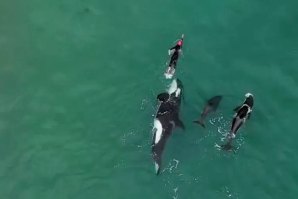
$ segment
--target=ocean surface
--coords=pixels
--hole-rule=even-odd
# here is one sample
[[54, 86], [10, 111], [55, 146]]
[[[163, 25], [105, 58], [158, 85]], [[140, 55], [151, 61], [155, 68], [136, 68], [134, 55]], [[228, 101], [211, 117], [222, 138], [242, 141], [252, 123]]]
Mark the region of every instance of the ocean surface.
[[[2, 0], [0, 7], [0, 199], [186, 199], [194, 198], [211, 199], [296, 199], [298, 194], [298, 114], [298, 1], [294, 0], [153, 0], [149, 1], [139, 0], [114, 1], [110, 0], [25, 0]], [[166, 90], [171, 81], [163, 77], [168, 58], [167, 51], [184, 32], [185, 36], [183, 56], [179, 61], [176, 76], [183, 82], [185, 89], [185, 99], [181, 107], [181, 118], [187, 126], [185, 130], [175, 129], [164, 151], [162, 173], [156, 177], [151, 154], [152, 125], [156, 107], [156, 95]], [[224, 143], [224, 138], [230, 127], [234, 108], [242, 103], [246, 92], [254, 93], [255, 105], [251, 118], [240, 130], [234, 143], [235, 153], [218, 150], [215, 145]], [[207, 100], [216, 95], [222, 95], [223, 99], [216, 113], [210, 115], [206, 121], [206, 129], [191, 122], [198, 118]]]

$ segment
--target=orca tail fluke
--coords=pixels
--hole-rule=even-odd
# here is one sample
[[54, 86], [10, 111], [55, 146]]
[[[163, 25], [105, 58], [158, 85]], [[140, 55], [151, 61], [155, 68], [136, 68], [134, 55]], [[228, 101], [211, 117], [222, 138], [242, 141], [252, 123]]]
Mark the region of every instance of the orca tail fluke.
[[205, 127], [205, 126], [204, 122], [200, 119], [198, 120], [193, 121], [193, 122], [198, 124], [202, 126], [204, 129]]
[[227, 143], [223, 145], [221, 145], [221, 149], [226, 151], [230, 151], [234, 148], [233, 147], [231, 143]]
[[221, 149], [227, 151], [232, 151], [233, 147], [232, 143], [232, 139], [229, 139], [227, 143], [223, 145], [221, 145]]

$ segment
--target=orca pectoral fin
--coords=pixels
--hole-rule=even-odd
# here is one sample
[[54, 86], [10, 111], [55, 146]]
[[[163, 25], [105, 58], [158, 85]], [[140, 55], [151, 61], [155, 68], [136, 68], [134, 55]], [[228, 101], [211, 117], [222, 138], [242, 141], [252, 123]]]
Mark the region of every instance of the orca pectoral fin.
[[160, 174], [161, 166], [161, 157], [160, 157], [155, 154], [153, 156], [154, 160], [154, 164], [155, 174], [158, 175]]
[[248, 113], [247, 119], [250, 119], [251, 115], [251, 113]]
[[154, 146], [155, 144], [156, 133], [156, 129], [154, 133], [153, 131], [152, 142], [151, 144], [153, 149]]
[[152, 147], [152, 155], [154, 162], [155, 174], [158, 175], [159, 175], [161, 168], [161, 152], [163, 151], [158, 151], [163, 149], [161, 149], [156, 145]]
[[204, 129], [205, 127], [205, 125], [202, 119], [197, 120], [193, 121], [193, 122], [198, 124], [202, 126]]
[[185, 126], [182, 121], [178, 118], [175, 122], [175, 125], [179, 127], [184, 130], [185, 130]]
[[243, 106], [241, 105], [238, 106], [232, 110], [234, 110], [234, 112], [238, 112], [238, 110]]
[[161, 174], [160, 173], [161, 168], [159, 164], [155, 162], [154, 165], [155, 163], [155, 174], [157, 175]]

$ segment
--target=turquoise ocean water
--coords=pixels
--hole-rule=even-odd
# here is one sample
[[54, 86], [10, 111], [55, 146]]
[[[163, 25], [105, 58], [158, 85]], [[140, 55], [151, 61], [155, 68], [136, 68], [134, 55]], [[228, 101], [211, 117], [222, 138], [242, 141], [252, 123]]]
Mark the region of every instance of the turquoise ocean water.
[[[296, 199], [298, 192], [298, 140], [297, 125], [298, 49], [298, 2], [294, 0], [277, 1], [251, 0], [203, 0], [123, 1], [93, 0], [11, 1], [5, 0], [0, 3], [0, 199], [86, 199], [193, 198], [216, 199], [222, 198], [243, 199]], [[179, 61], [176, 74], [185, 85], [185, 100], [181, 108], [181, 117], [186, 126], [186, 131], [176, 129], [167, 144], [163, 159], [163, 170], [160, 176], [155, 175], [150, 150], [153, 115], [156, 110], [155, 96], [165, 90], [170, 81], [163, 78], [168, 49], [183, 32], [185, 34], [184, 55]], [[251, 118], [239, 132], [235, 143], [236, 153], [229, 153], [217, 150], [214, 144], [220, 144], [230, 127], [233, 108], [243, 101], [246, 91], [255, 95], [255, 107]], [[219, 93], [224, 96], [217, 113], [208, 117], [206, 130], [192, 123], [199, 115], [207, 99]]]

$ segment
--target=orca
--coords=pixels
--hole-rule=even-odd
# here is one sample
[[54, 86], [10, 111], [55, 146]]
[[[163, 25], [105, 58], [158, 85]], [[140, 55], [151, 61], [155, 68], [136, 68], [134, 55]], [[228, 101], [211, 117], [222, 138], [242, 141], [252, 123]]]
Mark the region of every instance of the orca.
[[222, 98], [222, 96], [218, 95], [219, 96], [215, 96], [208, 100], [203, 110], [199, 119], [192, 122], [197, 123], [200, 125], [205, 128], [205, 124], [204, 121], [208, 114], [212, 112], [216, 111], [216, 108], [217, 109]]
[[237, 131], [239, 130], [241, 126], [245, 123], [247, 119], [249, 119], [251, 114], [254, 103], [254, 98], [252, 94], [250, 93], [246, 93], [245, 96], [245, 100], [242, 105], [236, 107], [234, 110], [236, 112], [233, 118], [231, 128], [229, 133], [227, 137], [227, 143], [221, 147], [226, 150], [231, 150], [232, 148], [232, 141], [236, 136]]
[[167, 92], [161, 93], [157, 96], [157, 98], [160, 104], [154, 119], [153, 131], [152, 148], [152, 156], [154, 161], [155, 167], [155, 171], [157, 175], [160, 173], [162, 162], [162, 156], [167, 140], [170, 136], [175, 127], [179, 127], [185, 129], [183, 122], [179, 119], [179, 115], [181, 102], [181, 97], [183, 94], [183, 87], [182, 82], [178, 79], [174, 79], [171, 84]]

